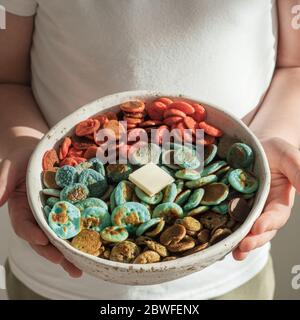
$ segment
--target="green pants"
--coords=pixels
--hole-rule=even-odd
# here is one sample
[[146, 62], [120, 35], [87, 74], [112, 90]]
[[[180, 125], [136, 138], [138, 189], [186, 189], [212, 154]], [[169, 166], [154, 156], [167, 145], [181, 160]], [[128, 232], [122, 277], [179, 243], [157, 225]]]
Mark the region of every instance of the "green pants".
[[[272, 260], [271, 256], [270, 256], [266, 265], [256, 276], [241, 286], [219, 297], [215, 298], [215, 300], [272, 300], [274, 295], [275, 285], [274, 273]], [[7, 261], [6, 266], [6, 281], [7, 291], [9, 299], [16, 300], [45, 300], [47, 299], [37, 294], [27, 287], [20, 281], [17, 279], [11, 271]]]

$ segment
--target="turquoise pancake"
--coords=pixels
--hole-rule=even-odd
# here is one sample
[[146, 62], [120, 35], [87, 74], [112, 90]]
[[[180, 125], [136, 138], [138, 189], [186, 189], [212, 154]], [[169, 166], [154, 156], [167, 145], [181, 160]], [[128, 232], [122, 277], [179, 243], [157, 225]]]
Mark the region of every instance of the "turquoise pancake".
[[80, 212], [78, 208], [70, 203], [65, 201], [60, 201], [55, 204], [49, 214], [48, 218], [48, 222], [50, 227], [56, 234], [56, 235], [62, 239], [69, 239], [77, 235], [80, 231], [81, 227], [80, 216]]
[[118, 206], [130, 201], [132, 201], [132, 199], [134, 191], [134, 186], [131, 182], [124, 180], [120, 182], [119, 183], [115, 189], [115, 202], [116, 206]]
[[169, 202], [167, 203], [163, 203], [156, 206], [153, 212], [153, 218], [162, 217], [166, 220], [167, 223], [171, 223], [175, 221], [176, 219], [183, 218], [184, 216], [184, 214], [182, 208], [177, 204], [173, 202]]
[[157, 204], [161, 201], [163, 197], [163, 193], [161, 192], [158, 193], [152, 196], [149, 196], [145, 193], [139, 188], [136, 186], [134, 190], [135, 190], [135, 193], [138, 198], [143, 201], [150, 205]]
[[70, 186], [66, 186], [60, 193], [60, 200], [65, 201], [67, 201], [71, 203], [75, 203], [82, 200], [86, 199], [89, 195], [89, 191], [87, 187], [84, 184], [78, 183], [75, 184]]
[[56, 173], [55, 178], [56, 184], [62, 188], [66, 186], [72, 185], [77, 182], [78, 178], [78, 174], [76, 169], [74, 167], [67, 165], [64, 166], [59, 168]]
[[103, 229], [100, 234], [102, 239], [108, 242], [113, 242], [111, 243], [119, 242], [123, 241], [127, 239], [129, 235], [128, 232], [125, 227], [121, 226], [110, 226]]
[[102, 174], [93, 169], [84, 169], [79, 176], [78, 182], [84, 184], [88, 187], [90, 196], [93, 197], [99, 197], [103, 195], [104, 194], [108, 187], [106, 179]]
[[184, 211], [189, 211], [195, 208], [200, 205], [200, 203], [204, 194], [204, 189], [202, 188], [197, 188], [199, 189], [195, 189], [191, 195], [189, 196], [188, 200], [184, 206], [184, 208], [183, 206]]
[[102, 200], [98, 198], [95, 198], [91, 197], [84, 200], [80, 201], [75, 204], [75, 206], [79, 208], [80, 212], [82, 212], [86, 209], [90, 207], [99, 207], [104, 209], [107, 211], [108, 211], [108, 207], [106, 203]]
[[111, 225], [111, 218], [108, 212], [105, 208], [101, 207], [87, 207], [82, 213], [81, 217], [82, 225], [84, 229], [90, 229], [99, 232], [103, 230], [106, 227]]
[[177, 195], [177, 187], [175, 183], [171, 183], [164, 189], [163, 193], [163, 197], [162, 202], [174, 202]]
[[244, 170], [240, 169], [236, 169], [230, 172], [228, 179], [230, 184], [235, 190], [246, 194], [255, 192], [258, 188], [259, 184], [258, 179], [248, 172]]
[[127, 229], [129, 233], [135, 233], [139, 225], [151, 219], [151, 216], [149, 211], [145, 206], [140, 203], [136, 202], [127, 202], [115, 208], [112, 213], [111, 220], [113, 225], [123, 226]]

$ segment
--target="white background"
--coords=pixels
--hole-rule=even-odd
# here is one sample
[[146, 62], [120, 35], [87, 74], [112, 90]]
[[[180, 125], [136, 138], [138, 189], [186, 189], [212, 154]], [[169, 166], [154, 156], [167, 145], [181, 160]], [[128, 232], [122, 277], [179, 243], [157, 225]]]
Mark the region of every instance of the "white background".
[[[291, 274], [291, 270], [294, 265], [300, 265], [300, 252], [299, 248], [300, 242], [299, 236], [300, 224], [300, 197], [298, 197], [291, 217], [288, 223], [277, 235], [275, 239], [272, 243], [272, 254], [275, 266], [276, 278], [276, 299], [300, 299], [300, 290], [294, 290], [291, 286], [291, 282], [293, 275]], [[10, 227], [9, 220], [6, 208], [0, 208], [0, 264], [4, 264], [6, 258], [8, 245], [9, 245], [8, 239], [8, 235], [11, 229]], [[4, 290], [0, 290], [0, 300], [7, 298]]]

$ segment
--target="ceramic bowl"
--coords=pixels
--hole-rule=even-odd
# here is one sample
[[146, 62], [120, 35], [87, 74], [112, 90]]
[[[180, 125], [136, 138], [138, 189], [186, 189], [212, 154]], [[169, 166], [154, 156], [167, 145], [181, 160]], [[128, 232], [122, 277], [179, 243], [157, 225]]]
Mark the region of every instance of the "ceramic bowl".
[[[261, 213], [268, 195], [270, 184], [270, 174], [267, 159], [263, 149], [258, 140], [242, 121], [221, 108], [205, 102], [200, 99], [166, 92], [137, 91], [119, 93], [104, 97], [80, 108], [62, 120], [45, 135], [36, 148], [30, 159], [27, 174], [27, 189], [30, 206], [38, 224], [48, 237], [52, 244], [60, 250], [69, 261], [85, 272], [98, 278], [120, 284], [135, 285], [148, 285], [162, 283], [180, 278], [201, 270], [228, 255], [248, 233], [255, 221]], [[128, 100], [141, 99], [147, 101], [152, 100], [158, 96], [165, 96], [190, 100], [202, 103], [207, 109], [207, 121], [222, 129], [226, 133], [237, 137], [242, 141], [248, 144], [253, 148], [255, 155], [254, 173], [260, 178], [260, 184], [253, 207], [246, 221], [234, 232], [226, 238], [201, 252], [171, 261], [142, 265], [121, 263], [103, 259], [86, 254], [73, 248], [68, 242], [58, 238], [48, 225], [43, 212], [43, 196], [41, 192], [43, 187], [41, 179], [42, 165], [42, 158], [45, 151], [58, 146], [63, 137], [72, 133], [75, 124], [100, 112], [117, 109], [117, 105]]]

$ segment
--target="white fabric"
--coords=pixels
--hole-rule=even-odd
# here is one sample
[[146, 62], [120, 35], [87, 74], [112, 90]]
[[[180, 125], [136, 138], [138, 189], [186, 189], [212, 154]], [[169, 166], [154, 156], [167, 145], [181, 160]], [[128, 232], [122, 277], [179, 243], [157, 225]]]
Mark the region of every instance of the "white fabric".
[[[120, 91], [139, 89], [156, 89], [189, 94], [221, 106], [241, 117], [245, 115], [259, 103], [268, 87], [273, 73], [276, 56], [276, 45], [277, 41], [275, 8], [276, 4], [271, 0], [253, 0], [249, 1], [233, 0], [122, 0], [0, 0], [7, 10], [21, 15], [36, 14], [32, 53], [32, 83], [35, 97], [48, 122], [52, 125], [78, 107], [104, 95]], [[82, 279], [72, 280], [57, 266], [51, 264], [40, 258], [23, 241], [15, 239], [11, 247], [10, 259], [13, 272], [27, 285], [35, 291], [49, 298], [142, 299], [168, 298], [175, 299], [206, 299], [220, 295], [243, 284], [261, 270], [267, 260], [269, 246], [256, 250], [243, 262], [235, 262], [231, 255], [203, 271], [179, 280], [160, 285], [140, 287], [121, 286], [97, 280], [86, 275]]]

